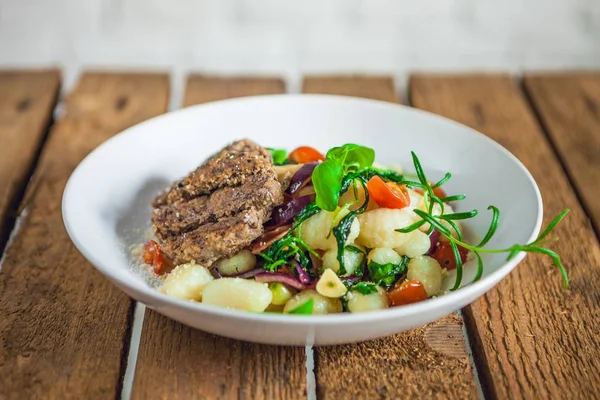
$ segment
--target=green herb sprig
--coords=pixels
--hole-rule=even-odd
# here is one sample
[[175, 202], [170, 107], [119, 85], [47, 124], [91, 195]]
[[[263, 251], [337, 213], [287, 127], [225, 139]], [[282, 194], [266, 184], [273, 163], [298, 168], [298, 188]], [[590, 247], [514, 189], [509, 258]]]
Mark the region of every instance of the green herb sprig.
[[[433, 190], [446, 182], [452, 177], [449, 172], [442, 179], [433, 185], [429, 183], [422, 168], [420, 161], [414, 152], [411, 152], [416, 173], [420, 184], [424, 190], [424, 199], [426, 211], [414, 209], [414, 212], [422, 219], [407, 227], [395, 230], [402, 233], [407, 233], [415, 230], [427, 223], [430, 223], [429, 233], [436, 229], [449, 240], [456, 262], [456, 278], [455, 283], [451, 290], [455, 290], [459, 288], [462, 282], [463, 270], [463, 265], [458, 246], [462, 247], [471, 251], [475, 254], [478, 263], [477, 272], [473, 282], [481, 278], [483, 271], [483, 262], [480, 253], [508, 253], [507, 261], [515, 257], [519, 252], [540, 253], [551, 257], [553, 264], [559, 268], [562, 276], [564, 289], [568, 289], [568, 277], [566, 269], [557, 253], [542, 246], [549, 241], [546, 238], [570, 210], [563, 210], [533, 242], [526, 244], [515, 244], [505, 249], [488, 249], [484, 247], [494, 235], [499, 225], [500, 210], [491, 204], [488, 208], [493, 213], [491, 222], [487, 232], [481, 242], [477, 245], [466, 244], [463, 240], [462, 233], [454, 221], [473, 218], [478, 214], [477, 210], [448, 214], [444, 214], [444, 203], [451, 201], [457, 201], [465, 199], [464, 195], [449, 196], [444, 198], [437, 197]], [[440, 215], [433, 215], [434, 204], [440, 205]]]

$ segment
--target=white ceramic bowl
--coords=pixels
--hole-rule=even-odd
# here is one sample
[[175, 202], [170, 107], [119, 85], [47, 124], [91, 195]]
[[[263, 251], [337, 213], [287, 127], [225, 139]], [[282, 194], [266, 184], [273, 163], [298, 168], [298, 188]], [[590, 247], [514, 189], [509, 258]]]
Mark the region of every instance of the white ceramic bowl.
[[[440, 179], [447, 170], [453, 173], [452, 179], [444, 186], [450, 194], [464, 193], [468, 198], [458, 204], [458, 210], [480, 209], [480, 215], [466, 225], [471, 233], [480, 237], [484, 235], [491, 218], [486, 206], [494, 203], [501, 211], [500, 227], [488, 248], [504, 248], [516, 243], [526, 243], [538, 235], [542, 217], [541, 196], [534, 180], [522, 164], [503, 147], [472, 129], [438, 116], [390, 103], [355, 98], [319, 95], [279, 95], [236, 99], [187, 108], [141, 123], [112, 138], [92, 152], [75, 170], [66, 187], [63, 199], [63, 216], [68, 233], [79, 250], [99, 271], [130, 296], [162, 314], [195, 328], [236, 339], [280, 345], [331, 344], [354, 342], [388, 335], [426, 324], [465, 306], [489, 290], [512, 270], [524, 257], [523, 252], [507, 263], [505, 254], [486, 255], [484, 276], [478, 282], [469, 284], [477, 266], [467, 264], [463, 287], [446, 295], [411, 305], [367, 313], [306, 316], [249, 313], [188, 302], [169, 297], [152, 288], [131, 267], [128, 246], [144, 242], [143, 232], [150, 226], [150, 203], [157, 192], [195, 168], [209, 155], [236, 139], [249, 138], [264, 146], [292, 149], [300, 145], [310, 145], [325, 151], [330, 147], [350, 142], [375, 148], [377, 162], [383, 164], [401, 163], [408, 171], [412, 169], [410, 150], [416, 151], [430, 179]], [[451, 274], [446, 284], [454, 282]]]

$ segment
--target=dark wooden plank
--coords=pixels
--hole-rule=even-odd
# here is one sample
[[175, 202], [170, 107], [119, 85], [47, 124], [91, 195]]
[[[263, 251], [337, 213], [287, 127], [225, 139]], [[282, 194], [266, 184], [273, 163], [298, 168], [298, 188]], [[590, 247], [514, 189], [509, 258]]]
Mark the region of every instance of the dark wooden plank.
[[[306, 389], [304, 349], [300, 348], [260, 345], [223, 338], [184, 326], [153, 311], [147, 309], [144, 322], [132, 394], [135, 399], [157, 398], [256, 399], [296, 399], [304, 397]], [[254, 78], [211, 78], [192, 76], [188, 81], [184, 106], [236, 96], [243, 96], [284, 93], [284, 83], [278, 79]]]
[[45, 70], [41, 71], [0, 71], [0, 251], [1, 255], [11, 227], [14, 221], [16, 207], [23, 192], [50, 124], [53, 109], [56, 103], [60, 86], [60, 73], [56, 70]]
[[597, 240], [570, 184], [519, 87], [511, 77], [502, 75], [431, 76], [423, 75], [411, 78], [410, 91], [414, 106], [446, 116], [479, 130], [506, 147], [521, 160], [532, 173], [542, 192], [546, 223], [565, 207], [573, 211], [557, 229], [555, 235], [562, 240], [551, 246], [562, 256], [570, 277], [570, 291], [564, 291], [558, 270], [550, 266], [549, 260], [541, 256], [530, 255], [500, 284], [465, 310], [465, 320], [473, 344], [479, 372], [487, 397], [503, 399], [536, 398], [595, 398], [600, 391], [600, 335], [600, 290], [600, 249]]
[[0, 276], [0, 398], [61, 398], [116, 398], [120, 392], [123, 357], [127, 351], [132, 305], [131, 300], [92, 268], [79, 253], [69, 239], [63, 226], [61, 214], [61, 200], [64, 187], [70, 174], [82, 158], [103, 141], [126, 127], [166, 111], [169, 90], [168, 76], [156, 74], [116, 74], [86, 73], [68, 98], [65, 116], [53, 127], [26, 195], [27, 205], [21, 220], [21, 225], [6, 253]]
[[309, 76], [304, 79], [303, 84], [303, 93], [326, 94], [350, 96], [367, 98], [392, 102], [397, 102], [399, 101], [394, 89], [394, 83], [392, 77], [382, 76]]
[[[316, 348], [317, 371], [316, 375], [317, 381], [318, 397], [323, 399], [390, 398], [429, 398], [439, 396], [458, 398], [467, 398], [476, 396], [476, 386], [463, 340], [461, 318], [455, 313], [418, 329], [382, 339], [357, 344]], [[322, 93], [352, 95], [390, 101], [398, 101], [394, 91], [393, 79], [385, 77], [361, 77], [357, 78], [306, 78], [304, 85], [305, 90]]]
[[590, 73], [533, 74], [524, 76], [524, 85], [559, 156], [585, 207], [597, 233], [600, 233], [600, 156], [600, 72]]

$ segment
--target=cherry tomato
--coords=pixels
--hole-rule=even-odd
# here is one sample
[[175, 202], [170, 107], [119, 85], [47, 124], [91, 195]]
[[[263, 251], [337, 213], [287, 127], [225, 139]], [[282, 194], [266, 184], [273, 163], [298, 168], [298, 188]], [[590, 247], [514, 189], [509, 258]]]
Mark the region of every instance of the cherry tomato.
[[395, 209], [400, 209], [410, 205], [410, 198], [407, 190], [404, 185], [401, 186], [393, 182], [385, 182], [378, 176], [374, 176], [367, 182], [367, 187], [369, 194], [374, 201], [381, 207]]
[[155, 274], [161, 274], [169, 272], [174, 268], [172, 261], [168, 258], [160, 248], [157, 242], [150, 240], [145, 244], [144, 249], [143, 258], [145, 263], [149, 265], [153, 266]]
[[391, 306], [399, 306], [426, 300], [428, 297], [423, 285], [417, 280], [410, 280], [395, 285], [388, 293], [388, 298]]
[[[440, 187], [436, 187], [438, 188], [434, 188], [433, 191], [434, 195], [440, 198], [441, 199], [442, 199], [448, 196], [447, 195], [445, 191]], [[414, 191], [422, 195], [424, 194], [423, 190], [419, 188], [415, 188]]]
[[[450, 243], [444, 242], [440, 242], [435, 251], [431, 256], [432, 258], [436, 259], [442, 268], [446, 268], [450, 270], [456, 269], [456, 261], [453, 250]], [[466, 262], [469, 250], [458, 245], [458, 249], [462, 263]]]
[[317, 150], [311, 147], [307, 146], [302, 146], [297, 148], [289, 154], [288, 159], [293, 162], [299, 164], [312, 162], [325, 161], [325, 156]]

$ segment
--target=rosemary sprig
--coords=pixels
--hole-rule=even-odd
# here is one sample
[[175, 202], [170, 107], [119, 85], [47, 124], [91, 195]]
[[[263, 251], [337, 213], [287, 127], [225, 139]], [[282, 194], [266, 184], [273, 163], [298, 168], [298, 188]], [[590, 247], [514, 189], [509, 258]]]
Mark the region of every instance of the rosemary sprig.
[[[568, 289], [568, 277], [566, 269], [557, 253], [543, 246], [552, 240], [546, 238], [570, 210], [563, 210], [533, 242], [526, 244], [515, 244], [505, 249], [488, 249], [484, 247], [494, 235], [498, 227], [500, 213], [497, 207], [491, 205], [487, 208], [493, 212], [489, 229], [479, 245], [472, 245], [464, 242], [462, 233], [454, 221], [473, 218], [478, 214], [477, 210], [447, 214], [443, 214], [444, 210], [443, 203], [453, 201], [462, 200], [466, 197], [462, 195], [449, 196], [442, 198], [436, 196], [433, 189], [438, 188], [452, 177], [449, 172], [442, 179], [432, 186], [426, 177], [416, 154], [412, 152], [413, 161], [419, 182], [413, 182], [422, 186], [425, 206], [426, 211], [414, 208], [414, 212], [422, 219], [407, 227], [395, 230], [402, 233], [407, 233], [415, 230], [427, 223], [430, 223], [429, 233], [436, 229], [449, 240], [456, 262], [456, 281], [451, 290], [455, 290], [459, 288], [462, 282], [463, 270], [463, 265], [458, 246], [462, 247], [471, 251], [475, 254], [478, 263], [477, 272], [473, 282], [481, 278], [483, 271], [483, 262], [480, 253], [508, 253], [507, 261], [516, 256], [519, 252], [540, 253], [549, 256], [553, 261], [553, 265], [558, 267], [562, 275], [564, 288]], [[434, 204], [440, 205], [441, 211], [439, 215], [433, 215]], [[453, 229], [455, 235], [451, 234]]]

